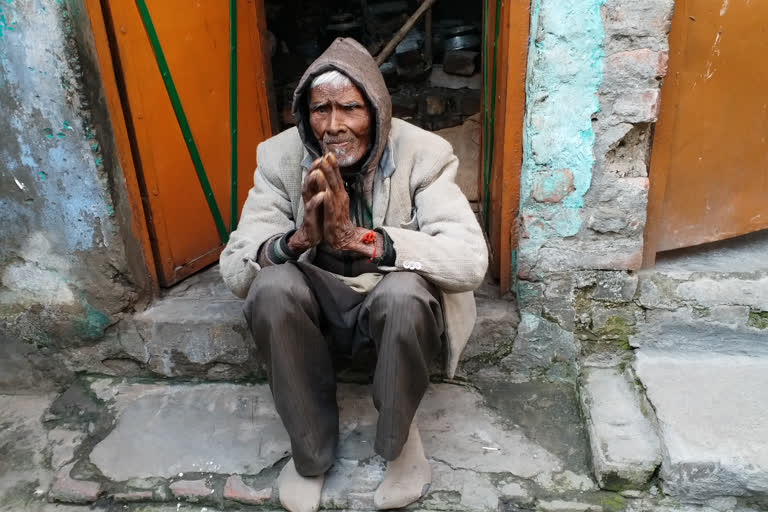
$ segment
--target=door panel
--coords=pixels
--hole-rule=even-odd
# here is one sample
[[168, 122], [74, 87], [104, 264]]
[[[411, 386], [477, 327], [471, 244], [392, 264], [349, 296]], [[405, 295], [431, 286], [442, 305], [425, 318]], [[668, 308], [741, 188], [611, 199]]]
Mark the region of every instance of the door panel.
[[650, 177], [651, 185], [646, 243], [646, 264], [657, 252], [719, 240], [759, 230], [768, 227], [768, 96], [768, 67], [763, 64], [768, 53], [768, 3], [749, 0], [700, 1], [677, 0], [670, 36], [670, 71], [663, 85], [661, 110], [654, 141]]
[[[114, 50], [119, 69], [128, 124], [133, 137], [134, 155], [143, 183], [143, 197], [148, 216], [160, 283], [168, 286], [216, 260], [223, 246], [194, 168], [135, 2], [127, 0], [107, 0], [106, 16], [113, 32]], [[226, 2], [205, 2], [198, 0], [147, 0], [147, 6], [215, 199], [225, 223], [229, 226], [230, 204], [229, 10]], [[257, 0], [237, 0], [237, 81], [238, 213], [252, 183], [252, 174], [256, 164], [256, 145], [271, 134], [264, 79], [264, 64], [259, 27], [259, 16], [263, 8]]]

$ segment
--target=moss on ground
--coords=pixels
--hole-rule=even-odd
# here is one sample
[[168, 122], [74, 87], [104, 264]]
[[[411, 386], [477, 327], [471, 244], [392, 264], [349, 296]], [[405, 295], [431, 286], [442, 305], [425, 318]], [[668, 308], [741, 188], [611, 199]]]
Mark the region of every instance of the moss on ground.
[[768, 311], [750, 311], [748, 321], [748, 325], [755, 328], [760, 329], [768, 329]]

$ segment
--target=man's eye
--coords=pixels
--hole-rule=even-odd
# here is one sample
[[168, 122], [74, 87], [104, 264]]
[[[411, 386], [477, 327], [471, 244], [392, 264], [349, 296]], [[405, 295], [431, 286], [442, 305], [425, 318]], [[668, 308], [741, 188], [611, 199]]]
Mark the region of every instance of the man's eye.
[[318, 106], [313, 109], [314, 114], [315, 113], [325, 113], [327, 109], [326, 108], [325, 106]]
[[344, 107], [346, 111], [353, 111], [357, 109], [359, 105], [353, 104], [349, 105], [345, 105], [345, 107]]

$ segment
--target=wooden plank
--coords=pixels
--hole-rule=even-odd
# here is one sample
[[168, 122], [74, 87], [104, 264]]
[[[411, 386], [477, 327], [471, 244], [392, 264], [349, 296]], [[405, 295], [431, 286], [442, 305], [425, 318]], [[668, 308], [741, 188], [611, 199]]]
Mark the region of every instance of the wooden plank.
[[675, 133], [679, 101], [681, 92], [679, 72], [684, 56], [683, 48], [686, 46], [688, 21], [688, 0], [678, 0], [675, 6], [675, 14], [672, 20], [669, 38], [670, 51], [669, 60], [669, 71], [661, 89], [661, 102], [659, 119], [655, 127], [649, 174], [649, 193], [646, 226], [644, 232], [643, 259], [643, 267], [652, 267], [655, 263], [659, 233], [664, 211], [664, 200], [673, 147], [660, 141], [670, 141]]
[[141, 191], [135, 166], [114, 66], [113, 58], [100, 0], [85, 0], [85, 8], [90, 22], [105, 95], [106, 105], [109, 112], [116, 153], [122, 172], [131, 215], [130, 220], [131, 233], [139, 243], [144, 262], [144, 266], [152, 288], [156, 290], [159, 286], [158, 279]]
[[768, 228], [768, 139], [768, 107], [764, 96], [768, 85], [768, 68], [755, 64], [763, 61], [768, 45], [763, 33], [768, 13], [767, 3], [738, 1], [719, 4], [687, 2], [676, 5], [673, 21], [670, 68], [673, 78], [664, 83], [658, 131], [655, 136], [651, 170], [652, 198], [649, 202], [648, 245], [645, 249], [646, 263], [651, 259], [650, 253], [707, 243]]

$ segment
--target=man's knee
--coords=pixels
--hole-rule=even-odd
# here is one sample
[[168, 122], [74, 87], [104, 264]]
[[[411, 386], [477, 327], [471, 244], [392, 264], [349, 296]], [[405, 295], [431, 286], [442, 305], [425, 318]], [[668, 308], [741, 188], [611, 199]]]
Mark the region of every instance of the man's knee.
[[431, 291], [432, 286], [421, 276], [412, 272], [394, 272], [386, 275], [371, 293], [371, 306], [375, 308], [384, 308], [388, 310], [399, 307], [417, 307], [421, 305], [429, 305], [436, 300]]
[[257, 274], [250, 287], [244, 307], [247, 312], [260, 311], [271, 315], [287, 309], [287, 310], [311, 304], [312, 300], [312, 293], [302, 273], [296, 266], [289, 264], [283, 264], [263, 268]]

